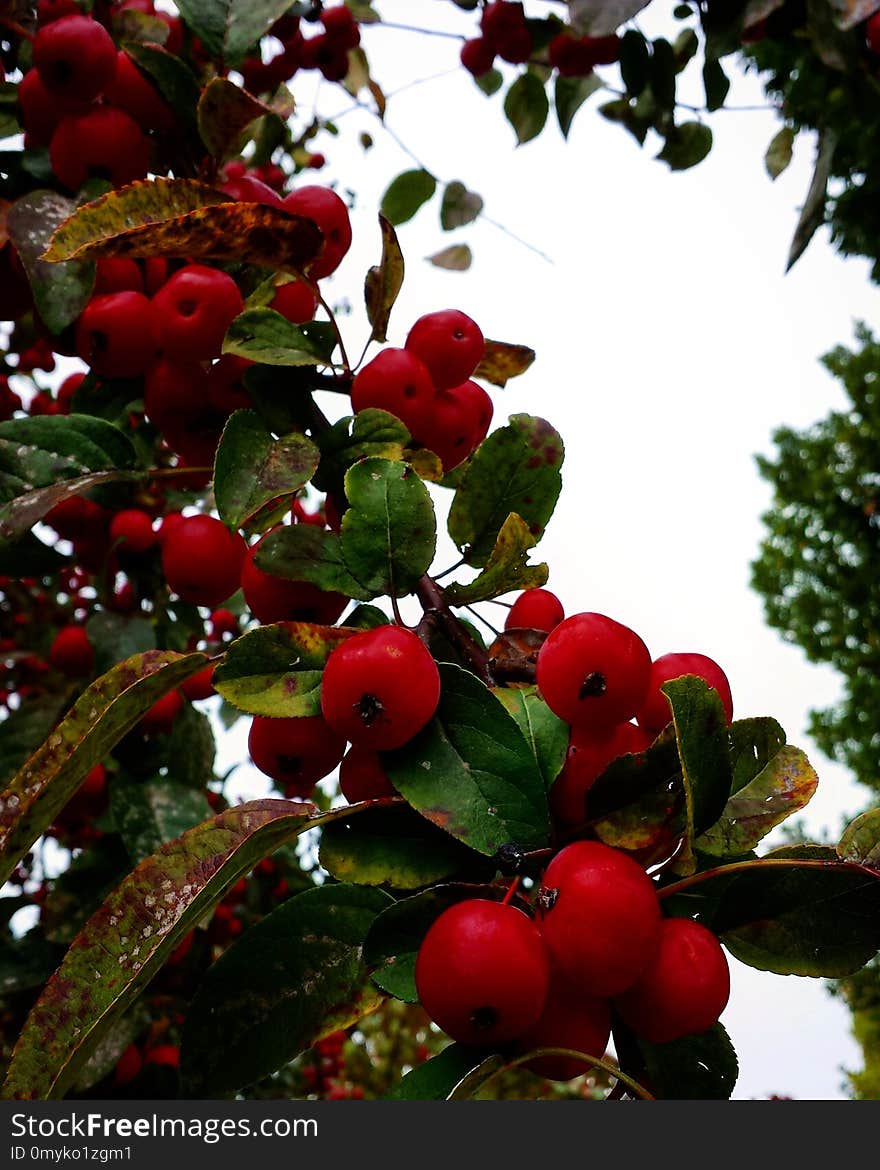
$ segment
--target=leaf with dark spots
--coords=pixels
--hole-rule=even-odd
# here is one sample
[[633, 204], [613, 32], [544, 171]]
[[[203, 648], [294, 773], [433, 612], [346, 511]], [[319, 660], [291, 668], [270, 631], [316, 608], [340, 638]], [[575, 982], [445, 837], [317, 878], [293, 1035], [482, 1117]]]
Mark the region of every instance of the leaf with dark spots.
[[210, 968], [188, 1012], [183, 1038], [182, 1067], [189, 1094], [202, 1097], [231, 1092], [269, 1075], [326, 1034], [348, 1026], [380, 1004], [385, 996], [370, 982], [362, 955], [363, 941], [376, 916], [393, 903], [390, 896], [378, 890], [343, 884], [327, 884], [301, 893], [265, 917]]
[[275, 310], [265, 306], [247, 309], [231, 322], [223, 344], [223, 351], [269, 366], [292, 367], [329, 365], [336, 342], [336, 336], [331, 323], [318, 321], [295, 325]]
[[310, 480], [318, 465], [320, 456], [316, 445], [304, 435], [295, 433], [275, 440], [255, 411], [243, 410], [232, 414], [223, 430], [215, 459], [214, 492], [220, 518], [232, 529], [241, 528], [269, 503], [288, 500]]
[[145, 477], [147, 473], [121, 470], [104, 470], [53, 483], [16, 497], [0, 507], [0, 540], [15, 541], [25, 534], [57, 504], [76, 495], [86, 494], [94, 488], [112, 482], [135, 482]]
[[730, 797], [718, 822], [696, 839], [695, 847], [703, 853], [716, 856], [738, 856], [752, 849], [777, 825], [807, 805], [817, 788], [818, 778], [804, 753], [796, 748], [788, 746], [782, 748], [753, 780]]
[[71, 697], [69, 691], [59, 695], [47, 694], [28, 697], [24, 695], [19, 706], [9, 712], [0, 724], [0, 784], [6, 785], [25, 761], [47, 738], [67, 707]]
[[273, 112], [269, 107], [224, 77], [215, 77], [210, 80], [201, 93], [197, 109], [198, 126], [201, 137], [210, 154], [218, 158], [239, 153], [240, 140], [247, 127], [257, 119]]
[[[451, 583], [445, 587], [445, 595], [452, 606], [462, 606], [497, 597], [515, 590], [521, 590], [543, 586], [548, 579], [549, 571], [547, 563], [529, 564], [528, 552], [536, 543], [536, 539], [521, 516], [511, 513], [502, 525], [492, 551], [483, 569], [475, 579], [467, 584]], [[525, 498], [524, 503], [528, 504], [532, 501]]]
[[549, 839], [549, 816], [544, 781], [533, 753], [514, 719], [497, 699], [474, 675], [451, 664], [441, 664], [441, 698], [435, 717], [421, 733], [397, 751], [383, 754], [383, 764], [393, 785], [402, 796], [427, 819], [481, 853], [491, 856], [503, 845], [514, 841], [526, 849], [542, 848]]
[[273, 717], [302, 717], [320, 714], [320, 690], [322, 669], [331, 651], [358, 630], [341, 627], [330, 627], [305, 623], [290, 622], [262, 626], [247, 633], [229, 644], [224, 661], [215, 669], [212, 680], [217, 691], [232, 705], [251, 714]]
[[321, 529], [314, 525], [297, 524], [281, 526], [266, 535], [256, 555], [256, 566], [263, 571], [285, 579], [308, 582], [325, 591], [334, 592], [351, 599], [366, 601], [378, 596], [375, 589], [366, 587], [351, 574], [345, 561], [343, 541], [338, 534]]
[[228, 809], [164, 846], [127, 876], [82, 929], [28, 1016], [13, 1053], [2, 1095], [7, 1099], [63, 1098], [98, 1044], [163, 965], [179, 942], [220, 900], [226, 891], [262, 859], [310, 828], [332, 821], [338, 813], [319, 813], [311, 804], [282, 800], [257, 800]]
[[481, 379], [503, 388], [511, 378], [521, 375], [532, 365], [536, 357], [535, 351], [526, 346], [486, 339], [483, 355], [472, 377]]
[[165, 651], [151, 651], [128, 658], [91, 684], [82, 694], [55, 730], [22, 766], [0, 797], [0, 881], [5, 881], [34, 842], [54, 820], [90, 770], [105, 758], [110, 749], [130, 730], [152, 704], [204, 666], [208, 659], [201, 653], [185, 655]]
[[51, 333], [58, 334], [77, 318], [89, 300], [93, 289], [95, 272], [93, 263], [73, 261], [63, 265], [50, 265], [41, 258], [53, 231], [75, 211], [75, 203], [52, 191], [37, 190], [22, 197], [10, 207], [6, 218], [9, 236], [23, 264], [29, 280], [38, 312]]
[[391, 311], [403, 284], [405, 269], [404, 258], [394, 228], [388, 219], [380, 214], [379, 221], [382, 238], [382, 254], [380, 264], [369, 269], [365, 281], [365, 300], [367, 313], [371, 328], [370, 340], [385, 342], [387, 338], [387, 330]]

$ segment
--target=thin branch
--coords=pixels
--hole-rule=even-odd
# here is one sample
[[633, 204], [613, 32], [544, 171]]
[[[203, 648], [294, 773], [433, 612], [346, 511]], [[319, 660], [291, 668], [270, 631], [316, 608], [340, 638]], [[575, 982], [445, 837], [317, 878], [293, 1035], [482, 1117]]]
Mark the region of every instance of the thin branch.
[[442, 589], [429, 575], [425, 574], [418, 583], [415, 592], [425, 614], [434, 614], [438, 626], [482, 681], [488, 686], [496, 685], [490, 668], [488, 655], [483, 647], [469, 634], [467, 630], [451, 611]]
[[818, 860], [771, 858], [759, 858], [719, 866], [691, 875], [658, 890], [658, 898], [663, 899], [684, 892], [715, 877], [746, 871], [751, 872], [757, 869], [764, 869], [785, 867], [802, 869], [855, 869], [864, 873], [876, 880], [880, 881], [880, 870], [847, 859], [827, 860]]

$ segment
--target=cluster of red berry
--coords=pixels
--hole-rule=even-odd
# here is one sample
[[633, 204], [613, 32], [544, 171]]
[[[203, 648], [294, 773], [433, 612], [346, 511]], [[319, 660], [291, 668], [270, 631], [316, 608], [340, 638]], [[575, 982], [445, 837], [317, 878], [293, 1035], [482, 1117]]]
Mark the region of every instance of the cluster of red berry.
[[410, 330], [403, 348], [387, 347], [361, 369], [354, 378], [351, 390], [352, 406], [356, 412], [369, 408], [383, 409], [399, 418], [407, 427], [415, 444], [423, 446], [437, 454], [446, 473], [469, 457], [486, 436], [493, 416], [492, 402], [485, 390], [471, 379], [483, 356], [486, 341], [477, 323], [460, 310], [442, 310], [419, 317]]
[[323, 26], [323, 32], [307, 38], [303, 33], [301, 18], [293, 13], [284, 14], [271, 28], [270, 35], [282, 43], [281, 51], [266, 62], [257, 57], [248, 58], [240, 69], [247, 90], [256, 94], [271, 92], [284, 82], [288, 81], [300, 70], [318, 70], [327, 81], [340, 81], [347, 75], [349, 67], [348, 53], [360, 44], [360, 30], [351, 9], [342, 4], [320, 9], [316, 16]]

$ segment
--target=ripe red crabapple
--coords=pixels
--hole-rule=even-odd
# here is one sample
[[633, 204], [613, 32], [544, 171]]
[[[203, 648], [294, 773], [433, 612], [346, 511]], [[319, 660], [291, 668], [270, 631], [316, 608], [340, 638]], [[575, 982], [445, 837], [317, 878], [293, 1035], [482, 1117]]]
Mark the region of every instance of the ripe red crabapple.
[[230, 596], [239, 586], [242, 564], [248, 548], [238, 532], [232, 532], [220, 521], [208, 515], [202, 514], [184, 518], [177, 522], [164, 538], [162, 544], [162, 560], [165, 577], [170, 588], [184, 600], [200, 605], [215, 606]]
[[554, 593], [542, 588], [533, 588], [523, 591], [512, 606], [505, 621], [505, 630], [517, 628], [534, 629], [549, 632], [557, 626], [564, 618], [564, 610], [561, 603]]
[[[543, 1013], [532, 1029], [518, 1038], [517, 1047], [524, 1052], [544, 1048], [566, 1048], [602, 1059], [609, 1041], [611, 1028], [610, 1002], [605, 998], [585, 995], [572, 985], [557, 971], [551, 968], [550, 985]], [[590, 1066], [586, 1061], [559, 1054], [548, 1054], [532, 1059], [526, 1065], [532, 1072], [547, 1079], [564, 1081], [588, 1073]]]
[[721, 700], [727, 722], [732, 720], [733, 710], [730, 686], [724, 671], [714, 660], [700, 653], [672, 653], [660, 657], [651, 664], [648, 688], [636, 715], [637, 723], [655, 737], [669, 722], [672, 716], [669, 700], [660, 688], [665, 682], [687, 675], [694, 675], [701, 678], [716, 690]]
[[443, 390], [459, 386], [471, 377], [483, 356], [485, 341], [479, 326], [468, 316], [458, 310], [443, 310], [424, 315], [415, 322], [407, 336], [405, 348], [418, 356], [428, 369], [436, 389]]
[[276, 718], [254, 717], [249, 733], [248, 748], [255, 766], [278, 783], [288, 797], [306, 798], [311, 795], [316, 783], [334, 770], [342, 758], [345, 748], [345, 738], [339, 735], [319, 716], [296, 718]]

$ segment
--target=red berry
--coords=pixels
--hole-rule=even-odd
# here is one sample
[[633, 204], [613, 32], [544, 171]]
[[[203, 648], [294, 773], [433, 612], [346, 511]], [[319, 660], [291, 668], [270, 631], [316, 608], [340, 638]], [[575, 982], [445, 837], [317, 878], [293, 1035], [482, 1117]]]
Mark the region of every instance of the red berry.
[[517, 628], [532, 629], [549, 632], [557, 626], [564, 618], [564, 611], [561, 603], [554, 593], [542, 588], [533, 588], [523, 592], [512, 606], [505, 621], [505, 630]]
[[492, 1048], [521, 1036], [536, 1025], [544, 1008], [549, 982], [549, 959], [534, 921], [514, 906], [482, 899], [468, 899], [445, 910], [430, 927], [420, 947], [415, 965], [415, 979], [420, 1001], [430, 1018], [458, 1043]]
[[568, 827], [582, 826], [587, 819], [586, 802], [587, 793], [595, 781], [615, 759], [622, 755], [644, 751], [650, 745], [650, 737], [634, 724], [627, 722], [616, 725], [611, 731], [576, 728], [572, 729], [565, 766], [554, 782], [549, 793], [551, 811], [557, 825]]
[[143, 1059], [139, 1048], [135, 1044], [131, 1044], [124, 1050], [115, 1067], [113, 1079], [115, 1085], [121, 1087], [127, 1085], [135, 1079], [140, 1072], [143, 1064]]
[[721, 700], [727, 722], [731, 722], [733, 710], [730, 686], [724, 671], [714, 660], [702, 654], [682, 652], [663, 655], [652, 663], [647, 691], [641, 704], [636, 713], [637, 722], [648, 733], [655, 736], [668, 724], [672, 716], [669, 701], [660, 688], [665, 682], [688, 675], [698, 676], [717, 692]]
[[247, 409], [252, 405], [250, 397], [244, 382], [244, 373], [253, 363], [247, 359], [228, 353], [221, 356], [207, 371], [205, 387], [210, 405], [221, 415], [228, 415], [239, 409]]
[[110, 35], [102, 25], [86, 15], [68, 15], [55, 20], [38, 31], [33, 43], [33, 63], [46, 89], [63, 101], [69, 99], [88, 101], [98, 96], [112, 80], [116, 69], [116, 50]]
[[654, 885], [643, 869], [628, 855], [596, 841], [577, 841], [559, 851], [546, 869], [538, 899], [540, 931], [556, 968], [584, 994], [595, 996], [614, 996], [632, 986], [654, 956], [659, 941], [661, 916]]
[[278, 287], [269, 307], [278, 312], [288, 320], [295, 324], [301, 324], [313, 319], [317, 310], [318, 300], [313, 290], [306, 282], [294, 280]]
[[77, 796], [82, 797], [89, 801], [96, 801], [102, 797], [106, 791], [106, 779], [107, 775], [105, 766], [99, 763], [88, 772], [77, 791]]
[[493, 68], [496, 54], [495, 49], [492, 44], [483, 37], [477, 37], [465, 41], [460, 52], [460, 59], [462, 66], [476, 78], [483, 77]]
[[58, 125], [69, 109], [46, 89], [36, 69], [31, 68], [24, 76], [18, 88], [17, 98], [21, 114], [23, 127], [33, 145], [48, 145]]
[[281, 205], [281, 199], [277, 192], [262, 181], [251, 174], [243, 174], [236, 177], [229, 178], [221, 185], [220, 189], [229, 195], [233, 201], [255, 203], [276, 207]]
[[485, 437], [492, 420], [493, 408], [491, 400], [486, 392], [473, 381], [468, 381], [449, 390], [438, 390], [433, 397], [431, 416], [426, 427], [413, 436], [440, 457], [445, 472], [452, 470], [469, 457]]
[[185, 699], [179, 690], [172, 690], [154, 703], [141, 718], [140, 723], [141, 730], [148, 734], [166, 734], [170, 732], [177, 717], [183, 708]]
[[153, 305], [142, 293], [125, 291], [93, 297], [78, 319], [76, 333], [77, 353], [97, 374], [108, 377], [133, 378], [143, 374], [155, 357], [156, 345]]
[[248, 548], [240, 534], [231, 531], [219, 520], [203, 514], [181, 519], [165, 536], [162, 543], [162, 562], [166, 580], [170, 588], [185, 601], [213, 607], [233, 594], [239, 586], [242, 564]]
[[647, 690], [651, 664], [650, 655], [642, 639], [627, 627], [601, 614], [580, 613], [564, 620], [551, 631], [538, 654], [536, 676], [541, 695], [555, 713], [573, 726], [607, 728], [630, 719], [642, 703]]
[[118, 108], [130, 115], [144, 131], [169, 131], [175, 126], [175, 114], [154, 85], [125, 51], [119, 50], [117, 57], [116, 71], [112, 82], [106, 87], [105, 96], [109, 104]]
[[150, 148], [149, 141], [135, 121], [123, 111], [109, 106], [95, 106], [84, 113], [65, 116], [60, 122], [50, 141], [50, 161], [54, 172], [62, 184], [75, 192], [90, 178], [108, 178], [116, 188], [145, 177], [149, 168]]
[[215, 408], [210, 398], [209, 373], [196, 361], [174, 362], [163, 359], [155, 363], [145, 375], [144, 404], [147, 417], [158, 427], [169, 446], [186, 458], [190, 466], [212, 466], [226, 414]]
[[125, 291], [144, 292], [144, 284], [143, 275], [139, 266], [134, 260], [123, 257], [102, 257], [97, 260], [94, 290], [94, 295], [107, 294]]
[[865, 30], [866, 44], [871, 51], [876, 54], [880, 54], [880, 12], [876, 12], [866, 21]]
[[653, 1043], [666, 1043], [688, 1035], [705, 1032], [717, 1022], [728, 1001], [730, 989], [729, 968], [725, 954], [714, 934], [700, 923], [687, 918], [663, 919], [657, 952], [637, 981], [615, 1001], [615, 1006], [626, 1023], [640, 1036]]
[[339, 764], [345, 750], [345, 738], [339, 735], [319, 716], [298, 718], [273, 718], [255, 717], [252, 722], [248, 742], [249, 753], [256, 767], [278, 783], [288, 797], [304, 799], [311, 795], [316, 783], [332, 772]]
[[138, 509], [127, 509], [117, 513], [112, 520], [110, 532], [112, 540], [120, 545], [121, 550], [135, 554], [143, 554], [155, 546], [157, 538], [152, 526], [152, 520], [148, 514]]
[[321, 18], [328, 39], [337, 47], [344, 50], [354, 49], [360, 42], [360, 32], [355, 17], [349, 8], [343, 4], [332, 7], [327, 7], [322, 11]]
[[387, 776], [377, 752], [355, 745], [350, 748], [340, 764], [339, 779], [340, 791], [349, 803], [395, 796], [396, 792]]
[[435, 391], [429, 372], [421, 360], [409, 350], [389, 347], [380, 352], [358, 372], [353, 381], [351, 391], [352, 408], [356, 412], [370, 408], [385, 410], [402, 421], [412, 435], [420, 438], [431, 431], [430, 421], [433, 417]]
[[431, 720], [438, 705], [440, 692], [439, 672], [431, 653], [413, 632], [398, 626], [383, 626], [354, 635], [331, 651], [323, 672], [321, 695], [322, 712], [330, 726], [353, 743], [378, 751], [391, 750], [407, 742]]
[[[607, 999], [585, 995], [571, 985], [557, 971], [552, 971], [550, 985], [543, 1014], [535, 1026], [518, 1040], [518, 1048], [525, 1052], [542, 1048], [566, 1048], [601, 1059], [607, 1047], [611, 1029], [610, 1003]], [[590, 1063], [570, 1056], [548, 1054], [529, 1061], [526, 1066], [537, 1075], [553, 1080], [570, 1080], [589, 1071]]]
[[167, 359], [180, 361], [207, 360], [218, 356], [227, 330], [232, 321], [243, 309], [243, 299], [234, 279], [221, 270], [191, 263], [179, 270], [162, 286], [153, 299], [159, 343]]
[[79, 5], [73, 0], [38, 0], [37, 7], [37, 24], [41, 27], [68, 15], [76, 15], [82, 13]]
[[210, 637], [216, 640], [220, 640], [226, 635], [235, 635], [238, 631], [238, 620], [232, 612], [226, 609], [215, 609], [210, 616]]
[[263, 624], [284, 621], [308, 621], [323, 625], [332, 625], [339, 617], [350, 600], [339, 593], [322, 590], [310, 583], [284, 579], [265, 572], [255, 565], [255, 556], [263, 538], [249, 550], [243, 564], [240, 582], [249, 610]]
[[69, 375], [63, 380], [58, 389], [58, 404], [61, 412], [66, 414], [71, 412], [72, 402], [74, 395], [85, 379], [84, 373], [75, 373]]
[[165, 1045], [159, 1045], [147, 1051], [144, 1056], [144, 1064], [158, 1064], [174, 1068], [178, 1068], [180, 1063], [180, 1055], [179, 1046], [167, 1044]]
[[485, 6], [481, 18], [481, 30], [484, 37], [504, 60], [513, 64], [525, 63], [531, 55], [532, 49], [531, 34], [525, 19], [523, 4], [498, 0]]
[[61, 629], [53, 640], [49, 654], [49, 660], [54, 668], [71, 677], [81, 677], [91, 674], [94, 666], [94, 651], [84, 627], [70, 625]]
[[186, 698], [191, 702], [195, 702], [207, 699], [216, 693], [212, 681], [215, 665], [211, 663], [187, 679], [181, 684], [180, 689]]
[[470, 378], [483, 356], [485, 341], [479, 326], [467, 315], [457, 310], [445, 310], [426, 314], [415, 322], [406, 339], [405, 348], [420, 358], [427, 368], [437, 389], [452, 389]]
[[314, 279], [322, 279], [336, 270], [351, 246], [352, 232], [348, 210], [342, 199], [331, 189], [316, 185], [308, 185], [296, 189], [282, 200], [282, 206], [292, 213], [312, 220], [322, 232], [323, 244], [317, 256], [308, 267], [308, 274]]

